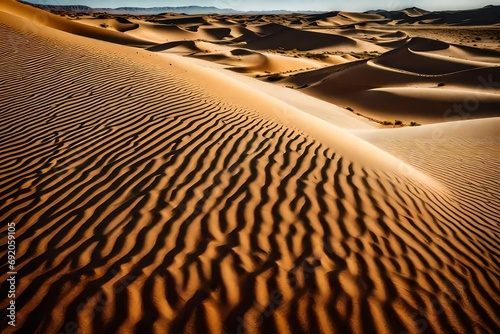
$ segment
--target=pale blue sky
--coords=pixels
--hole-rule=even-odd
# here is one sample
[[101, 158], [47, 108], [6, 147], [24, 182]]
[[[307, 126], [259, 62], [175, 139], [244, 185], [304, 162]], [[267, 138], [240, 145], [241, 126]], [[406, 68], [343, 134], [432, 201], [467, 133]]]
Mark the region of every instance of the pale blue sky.
[[215, 6], [221, 8], [232, 8], [238, 10], [268, 10], [275, 9], [298, 10], [326, 10], [364, 11], [371, 9], [381, 9], [396, 10], [414, 6], [430, 10], [453, 9], [476, 8], [485, 6], [491, 4], [496, 5], [500, 5], [500, 1], [490, 0], [419, 0], [412, 1], [406, 0], [391, 0], [387, 1], [375, 0], [351, 0], [347, 1], [331, 0], [26, 0], [32, 3], [47, 4], [70, 5], [86, 5], [97, 8], [136, 7], [156, 7], [169, 6], [173, 7], [194, 5], [209, 6]]

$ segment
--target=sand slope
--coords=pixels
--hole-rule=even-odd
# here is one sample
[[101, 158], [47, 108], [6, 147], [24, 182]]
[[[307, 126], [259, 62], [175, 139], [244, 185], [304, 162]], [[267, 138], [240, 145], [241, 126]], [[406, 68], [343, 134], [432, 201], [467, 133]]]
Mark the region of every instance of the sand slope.
[[[217, 75], [189, 60], [77, 36], [28, 21], [20, 13], [26, 7], [12, 3], [20, 17], [0, 12], [0, 60], [1, 147], [0, 152], [0, 220], [17, 222], [17, 328], [9, 327], [4, 317], [0, 324], [1, 333], [58, 333], [78, 329], [83, 333], [320, 333], [495, 332], [499, 327], [499, 247], [498, 210], [482, 202], [485, 196], [462, 198], [432, 175], [423, 174], [407, 163], [348, 132], [284, 104], [262, 92]], [[494, 174], [499, 159], [494, 144], [487, 169], [474, 171], [481, 181]], [[0, 286], [5, 289], [7, 266], [2, 262]], [[490, 138], [499, 138], [494, 129], [489, 131]], [[473, 157], [472, 146], [463, 153]], [[5, 309], [8, 301], [1, 299], [0, 306]], [[90, 26], [85, 34], [95, 32]], [[26, 29], [28, 23], [37, 29]]]
[[128, 36], [116, 30], [109, 30], [96, 27], [91, 27], [72, 21], [66, 19], [50, 13], [39, 10], [30, 6], [14, 2], [14, 0], [6, 0], [0, 3], [0, 10], [4, 12], [12, 14], [25, 19], [23, 28], [30, 31], [37, 30], [39, 25], [46, 26], [74, 34], [121, 44], [142, 46], [151, 44], [150, 42]]

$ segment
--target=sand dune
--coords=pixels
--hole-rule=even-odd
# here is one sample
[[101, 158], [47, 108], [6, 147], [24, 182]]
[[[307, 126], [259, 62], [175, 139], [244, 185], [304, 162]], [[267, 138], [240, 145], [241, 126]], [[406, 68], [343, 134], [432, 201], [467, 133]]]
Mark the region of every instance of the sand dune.
[[[356, 135], [380, 147], [408, 163], [419, 168], [448, 186], [460, 198], [464, 199], [464, 205], [470, 213], [478, 209], [483, 210], [488, 218], [481, 222], [477, 221], [486, 232], [500, 220], [499, 212], [488, 211], [489, 206], [498, 207], [500, 203], [500, 183], [497, 177], [492, 178], [488, 172], [498, 170], [498, 162], [500, 138], [500, 121], [498, 117], [478, 120], [459, 121], [441, 124], [436, 124], [423, 127], [387, 130], [371, 130], [355, 131]], [[480, 156], [478, 151], [480, 146]]]
[[352, 47], [356, 45], [356, 42], [350, 38], [339, 35], [327, 34], [303, 31], [298, 30], [291, 28], [286, 28], [278, 31], [256, 41], [252, 41], [247, 44], [249, 48], [260, 50], [265, 49], [275, 49], [282, 48], [288, 50], [297, 49], [303, 51], [318, 49], [318, 45], [323, 46], [320, 48], [343, 47]]
[[384, 16], [378, 14], [360, 13], [356, 13], [340, 12], [338, 15], [356, 22], [372, 21], [383, 20], [385, 19]]
[[296, 58], [286, 57], [279, 55], [257, 52], [246, 49], [240, 49], [236, 48], [226, 52], [222, 53], [199, 54], [194, 56], [201, 59], [208, 60], [221, 64], [228, 65], [229, 69], [237, 71], [241, 73], [262, 74], [280, 72], [294, 71], [308, 69], [312, 69], [324, 66], [324, 63], [315, 60]]
[[135, 29], [139, 28], [139, 24], [131, 22], [126, 19], [118, 17], [119, 18], [105, 19], [94, 18], [88, 19], [82, 19], [77, 23], [89, 24], [87, 25], [98, 27], [102, 27], [111, 28], [119, 32], [124, 32]]
[[384, 11], [386, 10], [371, 11], [368, 13], [377, 14], [393, 21], [393, 23], [402, 25], [407, 24], [439, 24], [457, 26], [468, 26], [481, 25], [498, 24], [498, 19], [500, 12], [500, 6], [487, 6], [482, 8], [457, 11], [445, 11], [431, 12], [418, 8], [414, 7], [399, 11]]
[[[440, 75], [486, 67], [492, 67], [491, 63], [473, 60], [460, 57], [453, 57], [453, 52], [443, 55], [434, 52], [450, 49], [450, 45], [443, 42], [433, 40], [418, 38], [414, 38], [404, 46], [387, 53], [383, 56], [371, 61], [370, 64], [380, 65], [402, 71], [412, 73], [416, 75]], [[500, 58], [500, 53], [496, 53], [497, 59]], [[460, 47], [455, 46], [455, 50], [460, 50]]]
[[164, 51], [173, 52], [187, 53], [200, 52], [201, 50], [196, 42], [190, 41], [177, 41], [175, 42], [169, 42], [161, 44], [156, 45], [149, 48], [147, 50], [156, 52], [160, 52]]
[[150, 43], [141, 39], [134, 38], [117, 31], [110, 30], [94, 27], [85, 26], [76, 22], [65, 19], [53, 14], [42, 11], [27, 5], [12, 4], [12, 0], [7, 0], [0, 3], [0, 10], [6, 13], [9, 13], [25, 19], [26, 29], [37, 29], [37, 24], [41, 24], [53, 28], [74, 34], [121, 44], [134, 45], [141, 46], [146, 45], [150, 45]]
[[201, 38], [200, 34], [175, 26], [171, 26], [155, 24], [147, 22], [140, 22], [138, 28], [127, 32], [126, 34], [134, 37], [150, 41], [156, 43], [160, 43], [191, 40], [195, 40]]
[[[358, 27], [353, 27], [343, 28], [337, 32], [343, 35], [352, 37], [366, 42], [373, 43], [378, 46], [387, 47], [392, 49], [400, 46], [406, 43], [409, 39], [409, 35], [403, 31], [398, 30], [391, 32], [384, 30], [374, 28]], [[366, 50], [379, 50], [388, 51], [383, 49], [371, 47]]]
[[[17, 244], [16, 328], [9, 326], [5, 317], [0, 324], [1, 333], [154, 333], [424, 333], [494, 333], [499, 327], [500, 288], [498, 208], [499, 125], [497, 118], [469, 122], [443, 124], [418, 129], [380, 130], [347, 131], [341, 123], [354, 124], [355, 115], [332, 107], [329, 121], [301, 110], [301, 92], [289, 89], [286, 100], [265, 83], [199, 65], [199, 60], [167, 54], [165, 41], [152, 43], [148, 37], [127, 35], [147, 26], [123, 32], [100, 29], [50, 15], [44, 23], [31, 20], [37, 9], [8, 0], [0, 4], [0, 44], [1, 165], [0, 170], [0, 220], [16, 222]], [[304, 75], [346, 75], [346, 86], [355, 81], [345, 73], [362, 69], [370, 83], [383, 73], [402, 81], [416, 76], [390, 62], [391, 71], [364, 60]], [[259, 57], [263, 54], [228, 46], [233, 57]], [[326, 35], [325, 40], [345, 40], [334, 35], [286, 30], [281, 33], [304, 36]], [[200, 48], [196, 41], [177, 41], [178, 46]], [[7, 265], [2, 261], [2, 292], [6, 286]], [[434, 133], [436, 148], [429, 152], [429, 135]], [[205, 31], [213, 37], [225, 35], [227, 30]], [[476, 68], [452, 73], [450, 77], [482, 69]], [[270, 42], [280, 33], [267, 32], [268, 36]], [[5, 309], [9, 301], [2, 298], [0, 306]]]
[[411, 7], [413, 8], [408, 8], [402, 11], [402, 12], [411, 17], [418, 17], [423, 15], [428, 14], [428, 12], [419, 8], [415, 7]]
[[473, 56], [470, 49], [437, 41], [419, 38], [414, 38], [410, 42], [375, 59], [311, 71], [291, 76], [282, 82], [283, 86], [292, 84], [296, 87], [306, 87], [304, 91], [340, 105], [353, 107], [355, 111], [380, 120], [400, 119], [408, 122], [412, 120], [429, 123], [462, 119], [490, 117], [499, 115], [499, 87], [496, 83], [500, 74], [498, 63], [500, 56], [498, 52], [474, 50]]
[[245, 27], [235, 26], [233, 27], [232, 28], [232, 34], [236, 37], [232, 40], [235, 42], [247, 42], [251, 40], [258, 39], [260, 36], [258, 34], [251, 30]]

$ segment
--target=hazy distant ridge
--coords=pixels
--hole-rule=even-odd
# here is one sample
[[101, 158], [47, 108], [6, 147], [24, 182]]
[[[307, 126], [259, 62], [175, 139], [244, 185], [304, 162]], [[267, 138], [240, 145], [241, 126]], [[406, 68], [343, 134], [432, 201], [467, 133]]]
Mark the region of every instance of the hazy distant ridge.
[[[239, 11], [228, 8], [219, 8], [212, 6], [194, 6], [172, 7], [153, 7], [149, 8], [135, 7], [101, 8], [94, 8], [82, 5], [48, 5], [34, 4], [27, 2], [19, 1], [44, 10], [57, 12], [58, 11], [83, 12], [106, 12], [110, 14], [121, 14], [144, 15], [150, 15], [162, 13], [174, 13], [197, 14], [211, 14], [215, 13], [224, 14], [284, 14], [298, 13], [295, 11], [278, 10], [264, 11]], [[302, 11], [299, 13], [312, 14], [322, 13], [321, 11]]]

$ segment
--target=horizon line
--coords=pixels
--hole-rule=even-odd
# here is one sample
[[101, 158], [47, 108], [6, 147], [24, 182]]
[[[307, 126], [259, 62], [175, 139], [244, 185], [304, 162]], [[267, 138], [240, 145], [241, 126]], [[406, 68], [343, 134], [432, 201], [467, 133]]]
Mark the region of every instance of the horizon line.
[[82, 4], [68, 4], [64, 5], [58, 4], [41, 4], [35, 3], [25, 0], [16, 0], [19, 2], [26, 3], [37, 6], [69, 7], [78, 6], [87, 7], [93, 9], [112, 9], [114, 10], [126, 8], [143, 9], [170, 8], [184, 8], [188, 7], [209, 8], [214, 8], [220, 10], [230, 10], [243, 13], [260, 12], [262, 13], [278, 11], [283, 11], [292, 13], [311, 12], [321, 13], [336, 12], [364, 13], [370, 11], [401, 11], [414, 8], [430, 12], [451, 11], [458, 11], [480, 9], [488, 7], [500, 7], [500, 5], [495, 5], [491, 4], [479, 7], [462, 8], [458, 9], [454, 8], [434, 10], [428, 10], [424, 8], [414, 6], [397, 9], [383, 9], [385, 8], [370, 9], [363, 11], [348, 11], [336, 9], [324, 10], [299, 9], [295, 10], [283, 9], [253, 10], [241, 10], [229, 7], [225, 8], [221, 8], [216, 6], [190, 5], [182, 6], [165, 6], [143, 7], [132, 6], [112, 7], [93, 7]]

